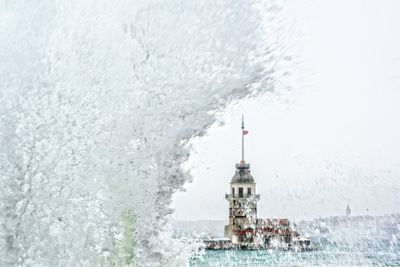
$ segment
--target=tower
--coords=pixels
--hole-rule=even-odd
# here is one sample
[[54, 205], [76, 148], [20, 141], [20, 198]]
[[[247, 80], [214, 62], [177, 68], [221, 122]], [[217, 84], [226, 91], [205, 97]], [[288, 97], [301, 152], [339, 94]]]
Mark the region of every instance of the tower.
[[256, 184], [254, 179], [250, 172], [250, 164], [246, 163], [244, 159], [244, 136], [249, 133], [244, 128], [244, 121], [242, 116], [242, 158], [240, 163], [236, 164], [236, 168], [235, 173], [230, 182], [230, 193], [225, 195], [226, 200], [229, 202], [229, 223], [225, 227], [224, 235], [231, 240], [233, 244], [250, 244], [256, 242], [254, 239], [257, 221], [257, 202], [260, 196], [256, 194]]
[[346, 216], [350, 216], [351, 214], [351, 210], [349, 206], [349, 203], [346, 208]]

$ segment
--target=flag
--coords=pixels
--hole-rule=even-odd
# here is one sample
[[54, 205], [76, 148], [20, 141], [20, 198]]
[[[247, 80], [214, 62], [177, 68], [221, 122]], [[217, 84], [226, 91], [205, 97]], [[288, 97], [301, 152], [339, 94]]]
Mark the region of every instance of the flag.
[[244, 135], [248, 134], [248, 130], [244, 130], [242, 131], [243, 135]]

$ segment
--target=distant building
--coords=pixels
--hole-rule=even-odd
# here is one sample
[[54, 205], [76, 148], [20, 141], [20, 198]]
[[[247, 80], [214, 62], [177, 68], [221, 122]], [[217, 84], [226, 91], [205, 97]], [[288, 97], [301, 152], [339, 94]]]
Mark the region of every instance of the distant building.
[[350, 205], [347, 205], [346, 212], [346, 216], [350, 216], [351, 214], [351, 210], [349, 206]]

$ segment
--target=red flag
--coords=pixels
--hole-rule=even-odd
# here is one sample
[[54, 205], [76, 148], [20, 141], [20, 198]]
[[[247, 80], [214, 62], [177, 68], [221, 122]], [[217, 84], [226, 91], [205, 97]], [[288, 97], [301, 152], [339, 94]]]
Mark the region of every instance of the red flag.
[[243, 135], [244, 135], [248, 134], [248, 130], [244, 130], [242, 131]]

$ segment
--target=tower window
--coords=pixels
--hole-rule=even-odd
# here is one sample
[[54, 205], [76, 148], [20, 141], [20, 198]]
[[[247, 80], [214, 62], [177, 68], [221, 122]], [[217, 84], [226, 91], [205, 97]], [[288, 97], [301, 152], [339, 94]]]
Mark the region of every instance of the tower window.
[[249, 186], [247, 189], [247, 195], [251, 195], [251, 188]]
[[243, 188], [241, 187], [239, 187], [239, 197], [243, 197]]
[[232, 188], [232, 195], [235, 195], [235, 188]]

